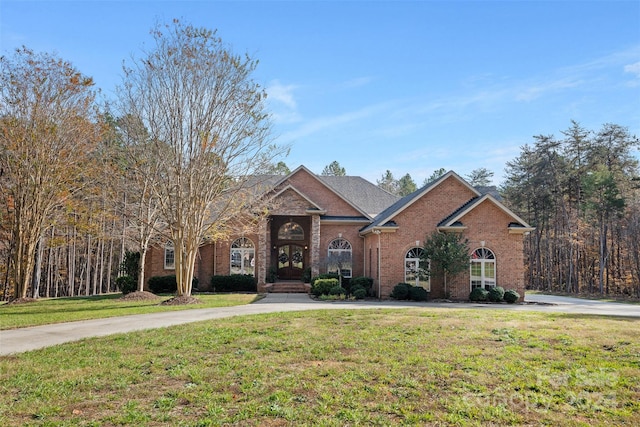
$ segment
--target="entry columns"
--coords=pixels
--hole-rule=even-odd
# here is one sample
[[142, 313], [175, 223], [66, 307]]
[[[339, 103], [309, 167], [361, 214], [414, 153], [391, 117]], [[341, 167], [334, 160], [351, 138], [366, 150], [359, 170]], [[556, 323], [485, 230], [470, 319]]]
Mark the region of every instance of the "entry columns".
[[311, 272], [312, 278], [318, 275], [320, 271], [320, 216], [316, 214], [311, 216], [311, 229], [310, 252]]

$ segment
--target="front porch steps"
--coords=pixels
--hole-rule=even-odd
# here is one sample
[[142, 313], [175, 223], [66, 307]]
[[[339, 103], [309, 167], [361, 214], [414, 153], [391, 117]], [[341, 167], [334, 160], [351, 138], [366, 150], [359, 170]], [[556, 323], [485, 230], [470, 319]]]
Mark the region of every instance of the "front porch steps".
[[266, 291], [272, 293], [310, 293], [310, 284], [306, 284], [300, 281], [278, 281], [280, 282], [270, 283], [265, 285]]

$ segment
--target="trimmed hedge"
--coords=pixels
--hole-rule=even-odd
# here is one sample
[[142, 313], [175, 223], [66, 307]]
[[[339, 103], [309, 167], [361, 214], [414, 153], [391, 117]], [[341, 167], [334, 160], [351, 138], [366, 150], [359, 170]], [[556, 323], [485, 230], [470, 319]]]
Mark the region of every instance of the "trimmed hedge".
[[505, 291], [502, 287], [498, 286], [494, 286], [489, 289], [488, 293], [488, 297], [489, 301], [494, 302], [501, 302], [503, 299], [505, 292]]
[[[168, 275], [166, 276], [155, 276], [150, 278], [148, 282], [148, 286], [151, 292], [156, 294], [161, 293], [177, 293], [177, 284], [175, 275]], [[199, 281], [195, 276], [192, 281], [192, 286], [194, 290], [197, 290]]]
[[400, 300], [427, 301], [428, 299], [429, 292], [425, 289], [419, 286], [413, 286], [407, 283], [398, 283], [394, 288], [390, 296], [395, 299]]
[[357, 287], [354, 291], [352, 287], [352, 294], [355, 299], [359, 300], [363, 299], [367, 296], [367, 292], [364, 288], [358, 287]]
[[311, 293], [316, 296], [329, 295], [333, 287], [339, 287], [339, 280], [336, 278], [315, 278], [311, 286]]
[[332, 287], [329, 292], [329, 295], [346, 295], [346, 289], [338, 285], [333, 287]]
[[419, 286], [412, 286], [409, 290], [409, 298], [414, 301], [422, 302], [423, 301], [427, 301], [428, 297], [428, 291], [425, 289]]
[[371, 295], [371, 290], [373, 286], [373, 279], [369, 277], [363, 276], [358, 276], [351, 279], [349, 283], [350, 288], [349, 289], [350, 294], [354, 295], [355, 291], [359, 288], [364, 289], [367, 295]]
[[257, 285], [254, 276], [245, 274], [232, 274], [230, 275], [214, 275], [211, 279], [212, 292], [257, 292]]
[[518, 292], [512, 289], [508, 289], [510, 290], [505, 291], [503, 299], [508, 303], [512, 304], [516, 302], [520, 299], [520, 296]]
[[469, 296], [469, 300], [472, 301], [487, 301], [488, 299], [488, 293], [489, 293], [486, 289], [482, 288], [474, 288], [471, 292]]
[[412, 286], [406, 283], [398, 283], [393, 289], [390, 295], [390, 297], [398, 300], [404, 300], [408, 299], [409, 295], [409, 289]]

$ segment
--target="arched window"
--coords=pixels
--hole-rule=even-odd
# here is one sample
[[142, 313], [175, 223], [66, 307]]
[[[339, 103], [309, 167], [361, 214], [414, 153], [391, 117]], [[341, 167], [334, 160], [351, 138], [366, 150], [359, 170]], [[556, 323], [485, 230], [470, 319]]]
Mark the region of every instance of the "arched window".
[[496, 261], [494, 253], [490, 250], [486, 248], [479, 248], [472, 253], [470, 267], [470, 279], [471, 289], [480, 288], [490, 288], [496, 286]]
[[164, 269], [175, 269], [175, 250], [174, 245], [172, 241], [168, 241], [165, 246], [164, 251]]
[[404, 282], [416, 286], [420, 286], [424, 288], [428, 291], [430, 291], [430, 282], [428, 272], [428, 263], [425, 269], [425, 264], [427, 261], [422, 259], [424, 253], [424, 249], [419, 247], [415, 247], [406, 252], [405, 259]]
[[242, 274], [255, 275], [255, 247], [252, 241], [246, 237], [242, 237], [232, 241], [230, 252], [230, 274]]
[[301, 225], [295, 222], [291, 221], [284, 224], [279, 228], [278, 233], [278, 240], [293, 240], [297, 241], [300, 240], [304, 240], [304, 231]]
[[347, 240], [340, 238], [330, 241], [328, 248], [327, 272], [331, 273], [332, 272], [337, 273], [340, 271], [341, 276], [348, 278], [352, 277], [352, 249], [351, 245]]

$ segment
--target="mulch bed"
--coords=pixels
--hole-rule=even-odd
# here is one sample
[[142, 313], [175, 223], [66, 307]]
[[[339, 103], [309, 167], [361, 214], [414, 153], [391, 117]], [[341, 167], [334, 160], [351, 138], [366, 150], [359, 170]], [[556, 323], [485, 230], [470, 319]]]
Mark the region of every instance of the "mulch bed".
[[144, 291], [140, 292], [136, 291], [137, 292], [132, 292], [128, 294], [124, 295], [120, 298], [118, 299], [125, 301], [141, 301], [158, 299], [159, 297], [156, 295], [150, 292]]
[[197, 298], [190, 296], [178, 296], [162, 302], [161, 305], [179, 305], [200, 304], [201, 302], [202, 301]]

